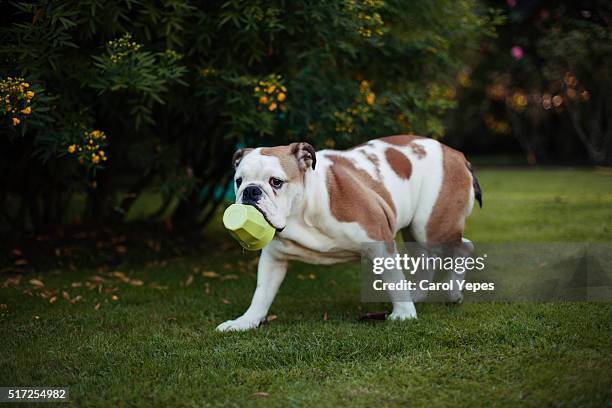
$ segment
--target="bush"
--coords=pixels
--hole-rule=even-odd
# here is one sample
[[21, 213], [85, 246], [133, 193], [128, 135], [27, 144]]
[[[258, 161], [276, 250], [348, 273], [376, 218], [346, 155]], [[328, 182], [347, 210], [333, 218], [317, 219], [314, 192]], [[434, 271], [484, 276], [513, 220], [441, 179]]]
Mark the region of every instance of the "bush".
[[[101, 2], [90, 0], [76, 2], [40, 0], [4, 5], [0, 47], [0, 76], [23, 79], [34, 93], [30, 113], [4, 111], [0, 128], [3, 140], [0, 183], [3, 217], [16, 228], [36, 228], [43, 224], [65, 222], [68, 204], [81, 196], [86, 200], [81, 221], [121, 221], [138, 195], [151, 188], [162, 193], [165, 201], [155, 216], [163, 215], [176, 199], [181, 201], [172, 215], [174, 221], [197, 226], [207, 221], [229, 187], [229, 159], [237, 146], [282, 144], [304, 139], [319, 147], [345, 147], [379, 135], [414, 132], [433, 137], [443, 136], [443, 114], [454, 105], [456, 75], [477, 50], [483, 37], [491, 34], [498, 15], [478, 8], [474, 1], [384, 1], [380, 0], [312, 1], [229, 1], [193, 3], [180, 1], [160, 2], [135, 0]], [[90, 144], [91, 135], [106, 135]]]

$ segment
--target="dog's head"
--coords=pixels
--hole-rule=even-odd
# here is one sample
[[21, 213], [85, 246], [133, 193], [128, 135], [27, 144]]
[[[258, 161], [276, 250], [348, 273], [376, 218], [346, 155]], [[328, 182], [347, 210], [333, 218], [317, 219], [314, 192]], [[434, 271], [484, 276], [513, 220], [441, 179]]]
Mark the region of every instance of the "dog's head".
[[315, 150], [310, 144], [303, 142], [282, 146], [263, 148], [244, 148], [235, 152], [232, 162], [235, 170], [234, 183], [236, 198], [236, 203], [240, 203], [255, 206], [264, 216], [269, 223], [278, 230], [282, 230], [285, 226], [293, 205], [302, 199], [304, 187], [304, 175], [309, 171], [314, 170], [316, 162]]

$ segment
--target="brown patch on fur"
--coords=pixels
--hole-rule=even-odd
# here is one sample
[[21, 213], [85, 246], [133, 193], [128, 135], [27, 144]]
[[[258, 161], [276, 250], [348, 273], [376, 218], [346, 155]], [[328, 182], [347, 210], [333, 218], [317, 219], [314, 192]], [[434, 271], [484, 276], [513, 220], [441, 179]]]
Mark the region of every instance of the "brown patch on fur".
[[406, 146], [410, 144], [413, 140], [423, 139], [423, 137], [415, 135], [395, 135], [391, 136], [388, 136], [380, 138], [378, 140], [391, 144], [398, 146]]
[[385, 157], [390, 166], [397, 175], [401, 178], [405, 180], [409, 179], [412, 173], [412, 165], [410, 161], [403, 153], [398, 150], [394, 148], [387, 148], [385, 151]]
[[294, 181], [301, 180], [303, 174], [300, 170], [295, 155], [291, 151], [292, 148], [290, 144], [286, 146], [280, 146], [261, 148], [261, 154], [267, 156], [274, 156], [278, 158], [283, 169], [289, 181]]
[[411, 142], [410, 145], [412, 152], [416, 155], [418, 159], [420, 159], [424, 158], [427, 154], [425, 148], [417, 143]]
[[303, 175], [307, 168], [311, 167], [314, 169], [316, 162], [315, 152], [313, 147], [306, 143], [300, 142], [284, 146], [266, 147], [261, 149], [261, 154], [268, 156], [275, 156], [279, 158], [281, 165], [289, 180], [294, 181], [303, 179]]
[[389, 242], [394, 240], [396, 210], [390, 194], [382, 182], [376, 180], [364, 170], [357, 168], [351, 160], [339, 155], [327, 155], [332, 163], [327, 172], [327, 183], [329, 194], [329, 201], [331, 213], [340, 222], [357, 222], [363, 227], [370, 239]]
[[382, 179], [382, 176], [380, 168], [380, 161], [377, 155], [373, 153], [370, 153], [363, 149], [360, 149], [359, 152], [368, 160], [372, 163], [375, 169], [378, 180]]
[[467, 160], [462, 153], [444, 145], [441, 145], [443, 157], [443, 178], [441, 188], [427, 225], [427, 241], [429, 245], [452, 244], [460, 244], [462, 240], [465, 216], [469, 200], [470, 187], [472, 183], [472, 179], [466, 167]]

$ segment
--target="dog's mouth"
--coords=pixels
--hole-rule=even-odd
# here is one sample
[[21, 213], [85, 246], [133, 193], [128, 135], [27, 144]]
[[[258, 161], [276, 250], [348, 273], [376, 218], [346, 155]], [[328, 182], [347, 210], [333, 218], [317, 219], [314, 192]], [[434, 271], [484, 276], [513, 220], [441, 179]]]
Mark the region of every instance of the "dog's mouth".
[[284, 229], [284, 227], [280, 228], [275, 227], [273, 223], [269, 220], [265, 212], [260, 208], [256, 202], [252, 202], [248, 201], [250, 202], [242, 202], [242, 204], [247, 205], [253, 206], [254, 207], [261, 213], [264, 218], [268, 223], [269, 224], [275, 228], [276, 232], [282, 232]]

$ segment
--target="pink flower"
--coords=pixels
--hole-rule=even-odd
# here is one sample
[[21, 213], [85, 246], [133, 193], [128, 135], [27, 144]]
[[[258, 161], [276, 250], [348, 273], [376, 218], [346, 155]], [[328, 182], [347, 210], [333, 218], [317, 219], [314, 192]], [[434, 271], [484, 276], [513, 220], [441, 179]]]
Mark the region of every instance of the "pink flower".
[[518, 46], [513, 46], [511, 49], [511, 55], [517, 60], [519, 60], [523, 58], [524, 53], [522, 47]]
[[516, 6], [517, 2], [516, 0], [507, 0], [507, 4], [511, 7], [514, 8]]

